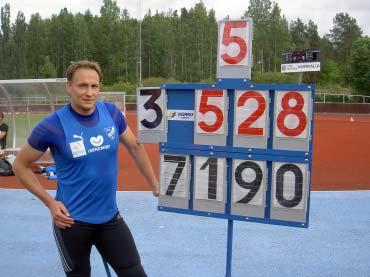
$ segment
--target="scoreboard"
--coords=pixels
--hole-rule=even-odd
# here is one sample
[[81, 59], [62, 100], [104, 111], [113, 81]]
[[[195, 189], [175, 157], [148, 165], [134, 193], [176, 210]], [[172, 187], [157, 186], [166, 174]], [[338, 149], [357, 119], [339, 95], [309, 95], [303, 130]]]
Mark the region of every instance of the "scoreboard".
[[138, 133], [139, 141], [147, 143], [160, 143], [160, 187], [159, 210], [249, 221], [307, 227], [312, 149], [313, 87], [309, 85], [275, 85], [233, 81], [224, 83], [219, 82], [214, 85], [200, 84], [165, 84], [158, 88], [138, 88]]
[[217, 80], [215, 84], [164, 84], [159, 87], [137, 88], [137, 111], [138, 141], [142, 143], [160, 143], [160, 192], [158, 210], [164, 211], [211, 217], [308, 228], [309, 216], [310, 182], [312, 157], [313, 107], [315, 89], [313, 85], [301, 85], [253, 84], [250, 79], [252, 60], [252, 21], [248, 20], [219, 21], [219, 33], [217, 67]]

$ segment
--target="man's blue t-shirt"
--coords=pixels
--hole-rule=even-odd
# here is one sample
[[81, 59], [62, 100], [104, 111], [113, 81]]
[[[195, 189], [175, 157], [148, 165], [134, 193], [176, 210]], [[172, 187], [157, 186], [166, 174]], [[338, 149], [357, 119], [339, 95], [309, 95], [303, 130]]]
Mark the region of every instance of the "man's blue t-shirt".
[[[65, 146], [65, 135], [60, 121], [56, 113], [54, 113], [47, 117], [35, 127], [28, 138], [28, 143], [35, 149], [43, 152], [50, 148], [51, 151], [55, 151], [59, 153], [64, 150]], [[113, 104], [104, 102], [104, 103], [110, 114], [117, 128], [119, 135], [123, 133], [126, 129], [127, 125], [126, 121], [120, 110]], [[72, 108], [70, 104], [66, 105], [75, 118], [83, 125], [87, 127], [95, 125], [99, 120], [99, 114], [96, 108], [91, 115], [86, 116], [76, 113]]]
[[63, 202], [71, 215], [76, 220], [97, 224], [109, 221], [117, 211], [115, 195], [117, 183], [117, 162], [118, 136], [126, 129], [127, 125], [121, 112], [113, 104], [98, 102], [94, 114], [87, 116], [82, 116], [78, 114], [68, 105], [47, 118], [36, 126], [28, 140], [29, 144], [37, 150], [44, 151], [49, 147], [52, 153], [55, 162], [58, 179], [58, 186], [56, 199]]

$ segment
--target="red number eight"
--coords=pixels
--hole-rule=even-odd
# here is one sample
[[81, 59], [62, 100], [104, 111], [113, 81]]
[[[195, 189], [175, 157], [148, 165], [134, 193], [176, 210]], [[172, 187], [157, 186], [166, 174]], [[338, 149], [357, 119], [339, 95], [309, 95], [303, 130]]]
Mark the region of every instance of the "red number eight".
[[245, 21], [230, 21], [232, 22], [227, 22], [225, 23], [223, 35], [222, 40], [222, 44], [226, 46], [230, 45], [232, 43], [236, 43], [240, 46], [240, 50], [239, 54], [235, 56], [231, 56], [226, 53], [222, 54], [221, 57], [226, 63], [231, 64], [236, 64], [243, 60], [243, 59], [246, 55], [247, 51], [247, 47], [246, 43], [244, 39], [238, 36], [231, 36], [231, 29], [236, 28], [246, 28], [247, 22]]
[[263, 135], [263, 128], [259, 128], [249, 127], [261, 116], [262, 116], [265, 110], [266, 104], [265, 98], [261, 96], [261, 94], [255, 91], [246, 91], [238, 100], [237, 106], [240, 107], [240, 106], [244, 106], [246, 101], [249, 99], [253, 99], [257, 100], [258, 104], [258, 109], [253, 112], [248, 118], [239, 125], [238, 130], [238, 134], [249, 135]]
[[[302, 133], [305, 129], [307, 124], [307, 119], [305, 114], [302, 110], [304, 105], [304, 99], [300, 93], [296, 92], [287, 92], [282, 99], [282, 106], [283, 110], [279, 114], [277, 118], [277, 125], [279, 129], [284, 135], [292, 137], [297, 136]], [[291, 114], [297, 116], [299, 120], [298, 126], [293, 129], [287, 128], [284, 122], [285, 118]], [[296, 106], [290, 106], [289, 104], [289, 99], [296, 99]]]
[[223, 112], [218, 106], [210, 104], [207, 104], [209, 96], [210, 97], [223, 97], [223, 91], [221, 90], [203, 90], [200, 102], [199, 112], [203, 114], [204, 114], [210, 111], [216, 114], [216, 118], [217, 118], [214, 124], [212, 125], [207, 125], [204, 121], [200, 121], [198, 124], [201, 129], [207, 132], [214, 132], [218, 130], [222, 125], [224, 116], [223, 117]]

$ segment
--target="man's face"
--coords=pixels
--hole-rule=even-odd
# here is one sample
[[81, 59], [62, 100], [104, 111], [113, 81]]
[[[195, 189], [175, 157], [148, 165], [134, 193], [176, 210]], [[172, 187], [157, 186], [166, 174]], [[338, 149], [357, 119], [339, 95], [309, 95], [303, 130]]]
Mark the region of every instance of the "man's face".
[[84, 115], [88, 115], [93, 113], [99, 93], [100, 86], [98, 73], [94, 69], [80, 68], [75, 72], [71, 81], [67, 82], [66, 89], [71, 98], [71, 104], [74, 110], [80, 114]]

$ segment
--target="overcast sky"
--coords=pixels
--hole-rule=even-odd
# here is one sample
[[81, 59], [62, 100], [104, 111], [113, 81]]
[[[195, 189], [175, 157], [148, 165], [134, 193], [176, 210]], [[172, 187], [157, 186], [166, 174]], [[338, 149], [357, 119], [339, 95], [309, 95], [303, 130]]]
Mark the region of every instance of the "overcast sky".
[[[356, 19], [358, 24], [366, 35], [370, 35], [370, 0], [276, 0], [282, 10], [282, 14], [285, 15], [289, 22], [299, 17], [307, 24], [309, 19], [312, 19], [318, 26], [319, 35], [327, 34], [333, 26], [333, 19], [336, 14], [341, 12], [345, 12]], [[94, 14], [98, 14], [104, 0], [56, 0], [52, 1], [48, 0], [0, 0], [1, 6], [9, 2], [11, 9], [11, 19], [13, 23], [16, 15], [19, 10], [25, 14], [27, 22], [30, 18], [30, 15], [39, 12], [42, 18], [51, 17], [52, 14], [58, 14], [60, 10], [65, 7], [71, 12], [75, 13], [79, 12], [84, 13], [88, 8]], [[122, 9], [127, 8], [131, 17], [144, 16], [148, 9], [161, 11], [167, 11], [170, 9], [179, 10], [183, 7], [190, 8], [200, 1], [198, 0], [141, 0], [141, 9], [138, 8], [140, 0], [116, 0], [118, 6]], [[247, 9], [249, 0], [202, 0], [208, 10], [215, 9], [217, 19], [221, 19], [228, 15], [233, 19], [237, 19], [241, 17]], [[137, 13], [139, 9], [142, 13]]]

